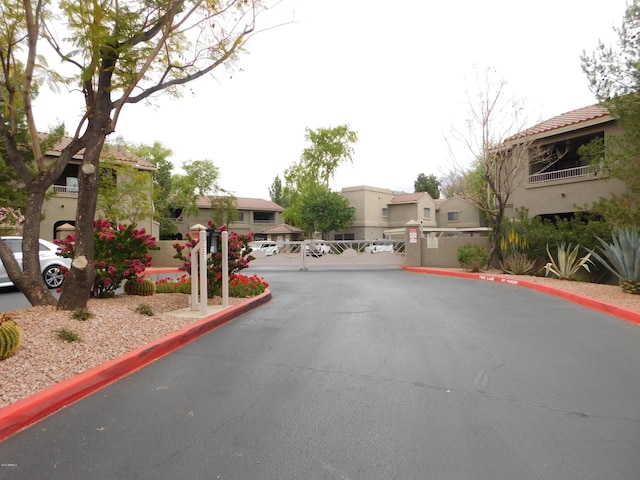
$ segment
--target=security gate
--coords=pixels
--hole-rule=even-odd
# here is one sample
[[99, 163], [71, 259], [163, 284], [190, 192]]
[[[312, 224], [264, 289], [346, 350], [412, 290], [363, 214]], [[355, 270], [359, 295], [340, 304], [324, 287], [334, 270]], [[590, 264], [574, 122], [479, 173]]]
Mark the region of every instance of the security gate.
[[277, 242], [278, 247], [277, 253], [255, 250], [250, 253], [256, 258], [251, 262], [250, 266], [276, 266], [283, 267], [287, 266], [303, 270], [313, 269], [315, 267], [348, 266], [352, 267], [381, 265], [388, 266], [400, 266], [404, 264], [405, 258], [405, 242], [389, 240], [359, 241], [342, 241], [306, 240], [295, 242]]

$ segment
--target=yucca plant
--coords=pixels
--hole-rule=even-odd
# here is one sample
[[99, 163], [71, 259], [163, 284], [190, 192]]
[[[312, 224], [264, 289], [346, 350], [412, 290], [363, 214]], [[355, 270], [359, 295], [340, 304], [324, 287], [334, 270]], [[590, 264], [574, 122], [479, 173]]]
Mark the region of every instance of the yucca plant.
[[17, 325], [11, 317], [4, 313], [0, 313], [0, 360], [3, 360], [12, 356], [16, 353], [20, 345], [21, 335]]
[[557, 246], [557, 260], [550, 253], [548, 244], [545, 246], [550, 260], [545, 266], [545, 277], [551, 273], [559, 279], [573, 279], [580, 269], [583, 268], [590, 273], [589, 263], [593, 265], [591, 258], [592, 252], [582, 257], [578, 257], [580, 246], [578, 243], [572, 251], [571, 243], [567, 245], [563, 242]]
[[619, 279], [619, 283], [624, 293], [640, 294], [640, 238], [636, 227], [619, 229], [618, 237], [612, 232], [612, 243], [608, 243], [599, 237], [596, 237], [601, 244], [601, 249], [606, 259], [594, 251], [590, 251], [597, 260]]

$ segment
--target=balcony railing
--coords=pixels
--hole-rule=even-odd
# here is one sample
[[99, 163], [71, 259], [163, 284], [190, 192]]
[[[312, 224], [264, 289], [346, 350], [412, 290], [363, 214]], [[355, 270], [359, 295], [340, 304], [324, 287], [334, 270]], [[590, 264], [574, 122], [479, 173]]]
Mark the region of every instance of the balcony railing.
[[598, 175], [602, 169], [601, 165], [586, 165], [567, 169], [534, 174], [529, 176], [529, 183], [533, 184], [561, 180], [572, 178], [592, 176]]
[[53, 186], [54, 192], [57, 193], [68, 194], [72, 194], [77, 195], [78, 193], [78, 187], [76, 186], [54, 185]]

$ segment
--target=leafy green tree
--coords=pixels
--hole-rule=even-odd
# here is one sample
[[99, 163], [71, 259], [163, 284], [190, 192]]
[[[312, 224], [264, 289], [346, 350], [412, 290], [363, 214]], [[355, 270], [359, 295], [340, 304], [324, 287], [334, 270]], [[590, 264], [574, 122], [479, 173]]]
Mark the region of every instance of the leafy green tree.
[[239, 213], [237, 207], [237, 198], [232, 195], [211, 196], [212, 217], [211, 219], [215, 225], [227, 225], [232, 222], [236, 221], [239, 217]]
[[295, 163], [286, 170], [284, 175], [285, 181], [284, 195], [288, 204], [284, 212], [285, 221], [297, 226], [301, 224], [301, 213], [302, 203], [305, 195], [320, 186], [328, 189], [330, 181], [341, 163], [346, 162], [352, 162], [353, 144], [357, 142], [357, 133], [349, 129], [348, 125], [340, 125], [337, 127], [326, 129], [321, 128], [317, 130], [306, 129], [306, 140], [311, 144], [303, 152], [299, 161]]
[[270, 196], [271, 201], [284, 208], [288, 207], [288, 202], [285, 195], [283, 186], [280, 177], [277, 175], [268, 191]]
[[608, 46], [600, 42], [596, 50], [590, 55], [583, 53], [581, 58], [583, 70], [587, 76], [592, 90], [596, 96], [608, 109], [623, 131], [620, 135], [608, 135], [606, 143], [593, 144], [582, 150], [581, 154], [603, 163], [603, 167], [614, 177], [621, 179], [626, 183], [628, 191], [623, 194], [600, 199], [592, 206], [591, 210], [602, 215], [614, 227], [640, 224], [640, 0], [634, 0], [627, 6], [621, 27], [613, 29], [618, 35], [616, 47]]
[[305, 194], [302, 200], [300, 220], [301, 220], [301, 227], [305, 232], [306, 235], [311, 235], [316, 232], [320, 232], [323, 239], [327, 239], [330, 231], [345, 229], [349, 227], [355, 218], [355, 212], [348, 200], [337, 192], [333, 192], [322, 185], [312, 189]]
[[219, 168], [214, 165], [210, 160], [196, 160], [188, 162], [183, 165], [184, 174], [174, 174], [171, 178], [171, 194], [169, 203], [169, 207], [174, 210], [181, 209], [183, 215], [190, 216], [196, 216], [199, 212], [197, 205], [197, 200], [201, 197], [207, 197], [217, 194], [222, 190], [218, 183], [219, 173]]
[[[214, 2], [203, 0], [161, 0], [154, 2], [97, 2], [86, 0], [62, 0], [56, 3], [27, 0], [2, 0], [3, 20], [0, 25], [0, 69], [3, 107], [0, 138], [6, 157], [25, 185], [28, 200], [24, 212], [23, 271], [11, 278], [33, 304], [55, 304], [55, 298], [47, 291], [39, 271], [38, 242], [40, 231], [40, 215], [47, 190], [62, 173], [69, 162], [81, 154], [83, 160], [78, 174], [79, 188], [75, 227], [74, 259], [57, 307], [68, 310], [86, 307], [95, 275], [93, 224], [97, 203], [101, 153], [107, 137], [115, 130], [124, 105], [152, 100], [162, 93], [178, 96], [183, 85], [209, 74], [221, 65], [230, 66], [235, 62], [256, 29], [257, 16], [269, 6], [268, 0], [223, 0]], [[56, 159], [46, 159], [41, 143], [32, 101], [44, 79], [57, 87], [67, 87], [83, 99], [84, 107], [71, 139]], [[23, 114], [26, 122], [30, 155], [26, 159], [17, 127]], [[61, 64], [59, 72], [48, 67], [41, 52], [45, 44]], [[0, 256], [4, 262], [15, 262], [4, 244], [0, 241]], [[28, 159], [33, 159], [35, 169], [29, 167]]]
[[117, 223], [135, 224], [154, 215], [151, 201], [153, 196], [153, 188], [149, 172], [139, 170], [128, 164], [118, 163], [114, 161], [112, 165], [101, 167], [101, 173], [97, 210], [101, 215], [101, 217]]
[[428, 175], [428, 176], [421, 172], [414, 183], [414, 192], [427, 192], [434, 199], [438, 199], [440, 195], [440, 181], [432, 174]]

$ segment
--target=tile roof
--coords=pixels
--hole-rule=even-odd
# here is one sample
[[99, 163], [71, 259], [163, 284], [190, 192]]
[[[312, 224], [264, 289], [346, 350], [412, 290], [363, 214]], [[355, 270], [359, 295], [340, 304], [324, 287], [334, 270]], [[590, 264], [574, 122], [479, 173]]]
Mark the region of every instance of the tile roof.
[[[268, 211], [283, 212], [284, 208], [269, 200], [254, 198], [236, 197], [236, 208], [239, 210]], [[211, 205], [209, 198], [215, 198], [215, 196], [209, 197], [199, 197], [196, 202], [196, 206], [200, 208], [209, 208]]]
[[572, 126], [577, 126], [582, 123], [600, 119], [606, 121], [612, 118], [609, 112], [605, 107], [598, 105], [592, 105], [561, 114], [544, 121], [511, 137], [506, 140], [513, 140], [517, 138], [522, 138], [547, 133], [564, 128]]
[[[156, 166], [152, 163], [126, 150], [117, 148], [106, 143], [101, 153], [101, 157], [112, 159], [123, 162], [133, 164], [138, 168], [148, 170], [156, 170]], [[62, 137], [59, 142], [47, 151], [47, 154], [57, 156], [74, 140], [70, 137]], [[76, 159], [82, 159], [85, 150], [81, 149], [75, 156]], [[43, 139], [48, 134], [39, 134]]]
[[302, 233], [303, 230], [294, 226], [289, 225], [285, 223], [283, 223], [265, 229], [260, 233], [279, 234], [283, 234]]
[[406, 194], [402, 194], [394, 195], [389, 203], [396, 204], [416, 203], [426, 195], [429, 193], [426, 192], [415, 192], [417, 193]]

